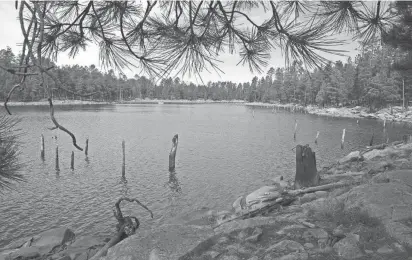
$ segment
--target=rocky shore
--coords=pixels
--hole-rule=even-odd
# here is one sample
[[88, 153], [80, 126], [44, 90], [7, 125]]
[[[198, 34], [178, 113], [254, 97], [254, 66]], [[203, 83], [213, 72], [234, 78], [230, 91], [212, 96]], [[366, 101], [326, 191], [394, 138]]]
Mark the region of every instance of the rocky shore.
[[380, 110], [373, 113], [369, 113], [367, 108], [358, 106], [350, 108], [345, 107], [333, 108], [320, 108], [316, 106], [304, 106], [293, 104], [278, 104], [262, 103], [256, 102], [254, 103], [247, 103], [244, 105], [252, 107], [259, 107], [277, 109], [282, 109], [294, 112], [294, 111], [298, 111], [322, 116], [343, 117], [348, 118], [357, 118], [359, 119], [364, 118], [371, 119], [375, 119], [398, 122], [412, 122], [412, 111], [411, 107], [404, 109], [399, 106], [395, 106], [392, 108], [385, 108]]
[[[109, 249], [107, 255], [99, 260], [161, 260], [172, 259], [263, 260], [278, 259], [287, 260], [346, 259], [369, 259], [373, 260], [402, 259], [411, 259], [412, 239], [412, 202], [411, 198], [412, 168], [412, 144], [399, 141], [391, 144], [385, 144], [354, 151], [327, 167], [319, 169], [320, 179], [320, 186], [299, 190], [292, 190], [292, 180], [276, 178], [268, 182], [267, 185], [238, 198], [233, 204], [231, 210], [218, 212], [213, 211], [189, 220], [184, 224], [173, 224], [158, 226], [146, 231], [141, 230]], [[76, 237], [74, 233], [65, 227], [44, 232], [36, 236], [19, 240], [0, 250], [0, 259], [42, 259], [71, 260], [90, 259], [106, 242], [92, 237]]]

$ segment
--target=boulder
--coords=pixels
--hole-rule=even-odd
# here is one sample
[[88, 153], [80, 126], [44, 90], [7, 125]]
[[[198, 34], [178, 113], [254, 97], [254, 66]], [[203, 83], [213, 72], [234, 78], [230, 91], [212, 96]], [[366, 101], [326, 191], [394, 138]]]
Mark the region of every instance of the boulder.
[[12, 259], [10, 260], [19, 259], [30, 259], [40, 257], [42, 254], [38, 247], [23, 247], [19, 249], [10, 253], [5, 259]]
[[78, 238], [63, 251], [58, 253], [58, 255], [63, 256], [70, 256], [71, 259], [81, 260], [82, 259], [87, 259], [89, 258], [96, 253], [95, 251], [105, 245], [105, 243], [103, 240], [90, 236], [83, 236]]
[[352, 189], [346, 194], [345, 207], [348, 208], [358, 207], [367, 212], [369, 216], [378, 218], [384, 221], [396, 221], [411, 218], [412, 207], [411, 200], [411, 187], [402, 183], [391, 182], [387, 183], [378, 183], [361, 185]]
[[52, 229], [41, 233], [39, 235], [35, 236], [32, 243], [31, 242], [31, 247], [37, 247], [42, 248], [42, 252], [45, 254], [49, 252], [54, 248], [58, 246], [71, 244], [70, 243], [75, 239], [75, 234], [69, 229], [65, 227], [61, 227], [61, 228]]
[[363, 256], [363, 254], [361, 250], [358, 245], [359, 237], [353, 234], [349, 234], [349, 235], [338, 242], [333, 246], [333, 248], [339, 256], [345, 259], [355, 259]]
[[258, 189], [246, 196], [246, 206], [249, 207], [252, 205], [257, 203], [270, 201], [275, 200], [280, 197], [281, 197], [281, 193], [280, 192], [276, 187], [272, 186], [265, 186]]
[[30, 246], [33, 238], [31, 235], [30, 237], [26, 237], [18, 239], [15, 240], [11, 242], [11, 243], [4, 247], [0, 249], [0, 251], [2, 251], [19, 248], [22, 247], [26, 247]]
[[411, 234], [412, 230], [411, 225], [404, 222], [407, 220], [411, 220], [412, 204], [411, 195], [411, 180], [411, 170], [407, 171], [397, 171], [382, 173], [381, 178], [385, 177], [389, 179], [389, 183], [377, 183], [361, 185], [351, 189], [347, 194], [341, 195], [346, 197], [345, 203], [345, 207], [348, 208], [358, 207], [367, 212], [370, 217], [374, 217], [379, 219], [383, 222], [388, 234], [399, 241], [401, 244], [405, 243], [411, 246], [412, 242]]
[[241, 196], [237, 198], [234, 202], [232, 206], [235, 212], [236, 213], [240, 212], [245, 206], [245, 200], [243, 196]]
[[360, 155], [360, 151], [354, 151], [348, 154], [348, 155], [344, 157], [339, 160], [339, 163], [342, 164], [353, 161], [362, 160], [362, 156]]
[[377, 250], [377, 253], [382, 254], [390, 254], [394, 252], [392, 248], [390, 246], [386, 245], [385, 245], [381, 247]]

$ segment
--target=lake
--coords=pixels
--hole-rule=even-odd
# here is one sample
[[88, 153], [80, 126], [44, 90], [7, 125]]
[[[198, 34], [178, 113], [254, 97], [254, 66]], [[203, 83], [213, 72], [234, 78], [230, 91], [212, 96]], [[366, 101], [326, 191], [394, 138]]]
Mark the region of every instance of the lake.
[[[389, 141], [401, 140], [402, 135], [412, 133], [410, 124], [387, 123], [387, 134], [383, 135], [383, 122], [374, 120], [360, 120], [359, 126], [356, 119], [323, 117], [280, 110], [275, 114], [269, 109], [253, 109], [243, 105], [225, 104], [196, 104], [192, 105], [113, 105], [70, 107], [56, 107], [56, 116], [59, 122], [73, 132], [83, 148], [87, 137], [89, 138], [89, 154], [86, 159], [84, 153], [74, 149], [68, 135], [61, 131], [50, 131], [47, 127], [53, 127], [47, 107], [11, 107], [11, 111], [22, 119], [21, 127], [25, 133], [22, 137], [21, 161], [26, 164], [23, 172], [27, 182], [17, 184], [14, 190], [0, 194], [0, 247], [17, 238], [37, 234], [45, 230], [66, 225], [78, 235], [112, 236], [116, 223], [112, 210], [117, 199], [123, 196], [137, 199], [148, 206], [154, 213], [154, 218], [150, 219], [149, 214], [136, 204], [126, 203], [122, 206], [125, 215], [133, 215], [139, 218], [142, 230], [165, 223], [179, 223], [195, 212], [202, 212], [210, 209], [228, 210], [236, 198], [263, 186], [267, 180], [282, 175], [287, 179], [293, 179], [295, 171], [295, 152], [291, 150], [298, 144], [309, 144], [316, 153], [318, 170], [321, 166], [339, 159], [350, 151], [369, 144], [373, 131], [375, 136], [374, 144], [381, 143], [388, 135]], [[176, 174], [171, 176], [168, 171], [168, 157], [174, 134], [179, 134], [179, 142], [176, 160]], [[122, 149], [122, 140], [126, 141], [126, 180], [121, 179]], [[55, 171], [55, 134], [59, 145], [60, 173]], [[45, 136], [45, 162], [40, 159], [40, 134]], [[75, 151], [75, 171], [70, 171], [70, 154]], [[345, 149], [340, 148], [342, 128], [346, 129]], [[295, 119], [298, 123], [297, 140], [293, 140]], [[314, 142], [317, 131], [321, 131], [317, 146]]]

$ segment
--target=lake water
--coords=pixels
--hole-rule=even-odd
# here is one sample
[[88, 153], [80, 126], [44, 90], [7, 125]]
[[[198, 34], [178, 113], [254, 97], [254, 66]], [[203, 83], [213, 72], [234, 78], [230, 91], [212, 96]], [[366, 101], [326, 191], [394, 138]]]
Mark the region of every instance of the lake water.
[[[52, 125], [47, 108], [31, 107], [11, 107], [12, 112], [23, 119], [21, 127], [25, 132], [21, 139], [22, 143], [21, 159], [26, 165], [23, 172], [28, 182], [17, 184], [14, 190], [0, 194], [0, 247], [17, 238], [36, 234], [48, 229], [65, 225], [80, 235], [112, 236], [116, 223], [112, 209], [117, 199], [124, 196], [138, 199], [153, 211], [155, 219], [150, 219], [148, 213], [137, 205], [129, 203], [121, 204], [125, 215], [134, 215], [140, 219], [142, 230], [164, 223], [178, 223], [193, 213], [210, 209], [227, 210], [238, 196], [248, 193], [264, 185], [266, 180], [282, 175], [288, 179], [293, 179], [295, 171], [295, 152], [291, 150], [298, 144], [309, 144], [316, 153], [318, 168], [339, 158], [358, 147], [367, 145], [374, 131], [376, 144], [384, 140], [382, 121], [361, 120], [358, 126], [355, 119], [341, 119], [280, 111], [274, 113], [269, 109], [254, 109], [239, 105], [217, 104], [197, 104], [193, 105], [116, 105], [73, 107], [56, 107], [56, 116], [61, 124], [74, 132], [82, 147], [89, 136], [89, 155], [87, 160], [83, 152], [74, 150], [69, 137], [64, 132], [47, 130]], [[171, 139], [176, 133], [180, 134], [177, 155], [176, 174], [172, 177], [168, 171], [168, 156], [171, 146]], [[411, 133], [411, 125], [387, 123], [387, 133], [390, 141], [400, 140], [402, 135]], [[126, 181], [121, 179], [122, 140], [126, 140]], [[40, 134], [45, 135], [46, 157], [44, 163], [40, 158]], [[55, 172], [55, 134], [59, 146], [60, 172]], [[75, 171], [70, 171], [70, 154], [75, 151]], [[342, 128], [346, 129], [345, 149], [340, 148]], [[298, 123], [297, 140], [293, 140], [295, 119]], [[317, 145], [313, 144], [317, 131], [321, 131]]]

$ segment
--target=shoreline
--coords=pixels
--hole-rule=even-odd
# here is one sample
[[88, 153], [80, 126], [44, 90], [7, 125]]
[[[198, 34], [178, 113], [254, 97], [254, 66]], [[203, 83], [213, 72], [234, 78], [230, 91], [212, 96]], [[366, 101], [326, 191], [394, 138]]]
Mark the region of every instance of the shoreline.
[[[370, 119], [376, 119], [384, 121], [412, 123], [412, 106], [405, 110], [400, 106], [393, 106], [393, 114], [390, 108], [384, 108], [372, 113], [368, 113], [368, 108], [359, 106], [353, 107], [344, 107], [336, 108], [334, 107], [322, 108], [312, 105], [304, 106], [291, 103], [286, 104], [274, 103], [269, 103], [255, 102], [249, 103], [242, 100], [222, 100], [218, 101], [210, 100], [173, 100], [151, 99], [135, 99], [135, 100], [119, 102], [95, 101], [69, 100], [54, 100], [53, 103], [56, 106], [96, 105], [109, 105], [146, 104], [225, 104], [233, 104], [244, 105], [248, 107], [253, 107], [273, 109], [275, 113], [277, 109], [282, 109], [291, 112], [299, 112], [322, 116], [327, 116], [339, 118]], [[48, 106], [48, 101], [44, 100], [43, 101], [27, 102], [8, 102], [8, 106]], [[4, 103], [0, 103], [0, 107], [5, 105]]]
[[315, 115], [324, 116], [329, 116], [339, 118], [370, 119], [375, 119], [398, 122], [405, 122], [412, 123], [412, 107], [407, 108], [409, 109], [404, 109], [400, 106], [393, 106], [393, 115], [391, 112], [391, 108], [384, 108], [372, 113], [368, 113], [368, 108], [359, 106], [353, 107], [344, 107], [336, 108], [332, 107], [326, 108], [321, 108], [311, 105], [305, 106], [289, 103], [290, 104], [270, 103], [254, 102], [252, 103], [245, 103], [246, 106], [263, 108], [282, 109], [292, 112], [302, 112]]

